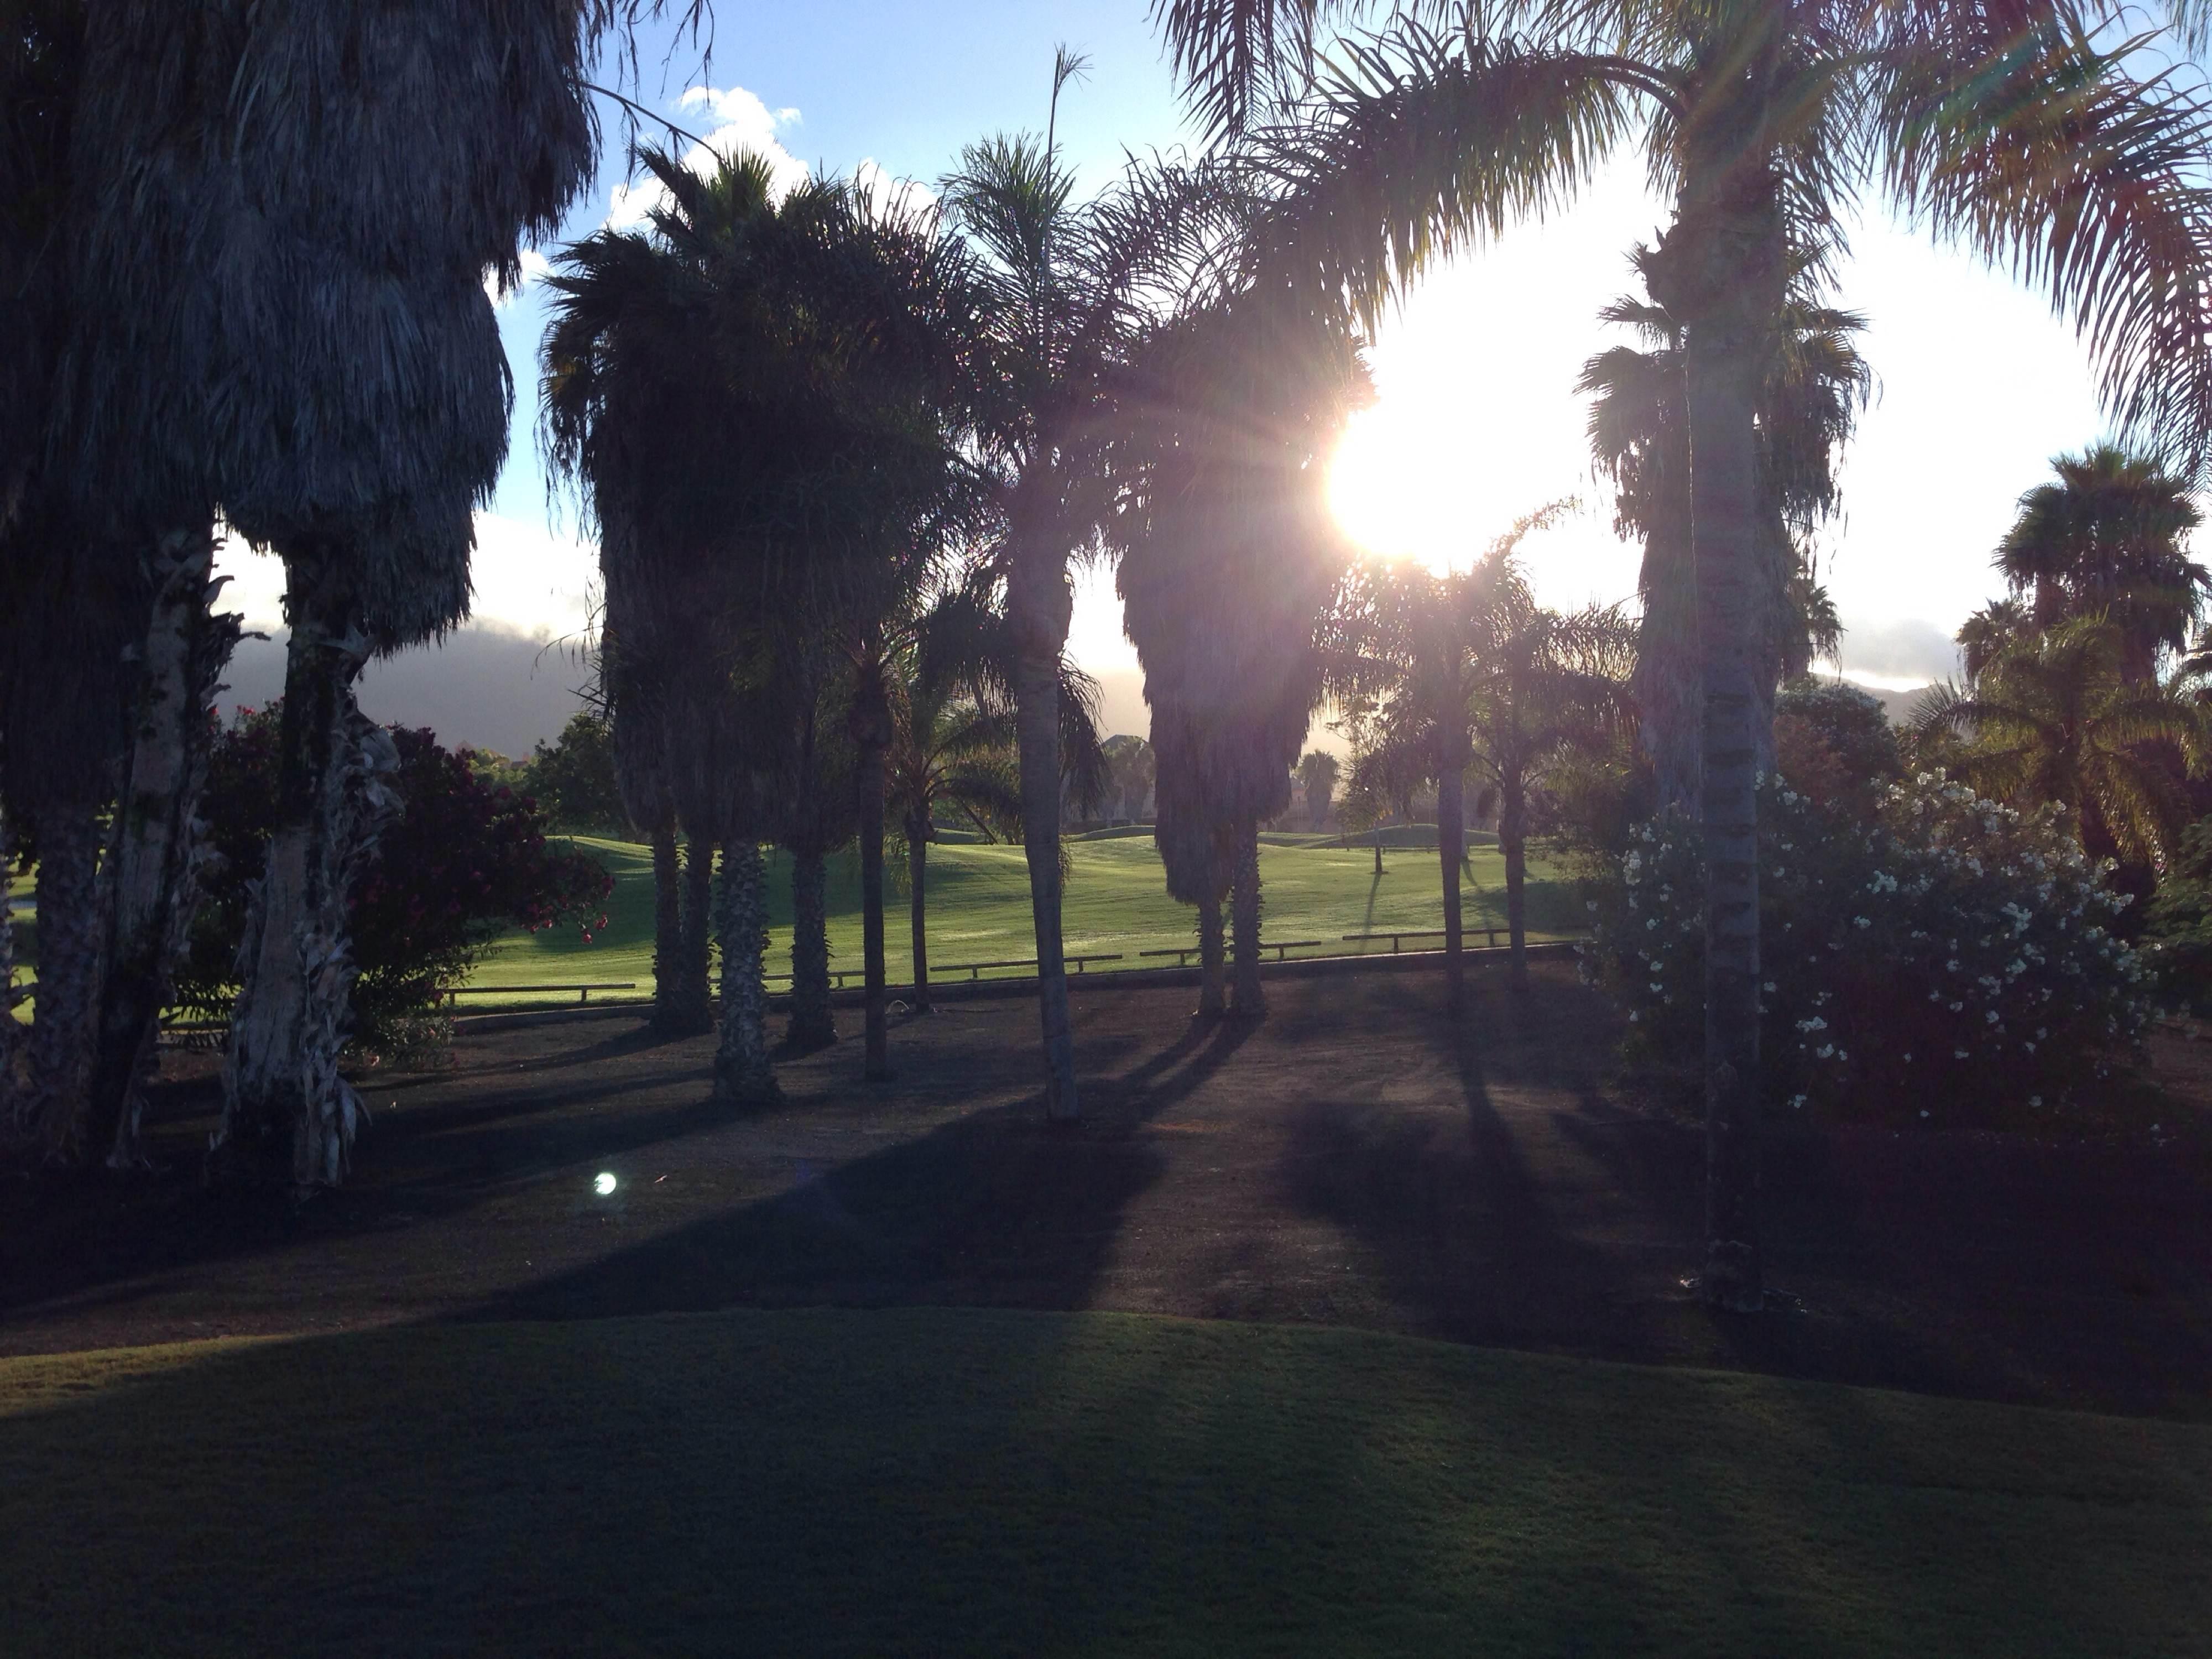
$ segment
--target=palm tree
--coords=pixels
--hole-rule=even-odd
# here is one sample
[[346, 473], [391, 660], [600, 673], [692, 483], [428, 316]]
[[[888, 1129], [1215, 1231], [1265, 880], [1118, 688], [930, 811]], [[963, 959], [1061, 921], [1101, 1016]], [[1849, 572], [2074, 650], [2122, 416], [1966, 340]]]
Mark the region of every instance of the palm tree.
[[[56, 362], [68, 324], [69, 132], [82, 92], [87, 18], [75, 0], [10, 0], [0, 8], [0, 266], [9, 320], [0, 341], [0, 854], [12, 860], [16, 820], [32, 823], [47, 852], [41, 861], [42, 969], [35, 1030], [27, 1034], [11, 1016], [0, 1038], [0, 1104], [13, 1127], [38, 1133], [50, 1158], [71, 1163], [106, 1152], [84, 1111], [100, 1000], [100, 817], [109, 794], [129, 691], [124, 652], [143, 638], [145, 584], [112, 548], [90, 546], [51, 463]], [[26, 1035], [31, 1039], [32, 1074], [20, 1096], [15, 1087], [15, 1055]]]
[[[1588, 360], [1577, 389], [1593, 395], [1588, 426], [1594, 459], [1616, 485], [1615, 527], [1645, 545], [1638, 586], [1644, 609], [1635, 666], [1642, 741], [1655, 766], [1661, 805], [1688, 808], [1696, 799], [1700, 720], [1694, 583], [1689, 580], [1692, 535], [1682, 325], [1659, 307], [1623, 297], [1601, 313], [1602, 321], [1634, 329], [1643, 347], [1616, 346]], [[1758, 416], [1763, 527], [1759, 611], [1764, 667], [1757, 684], [1766, 702], [1755, 734], [1768, 732], [1775, 688], [1805, 673], [1815, 656], [1833, 653], [1840, 635], [1832, 605], [1812, 574], [1809, 537], [1840, 505], [1834, 465], [1871, 391], [1872, 373], [1855, 347], [1863, 317], [1813, 303], [1801, 272], [1761, 385]], [[1771, 770], [1771, 746], [1761, 764]]]
[[1335, 756], [1318, 749], [1308, 750], [1299, 762], [1295, 776], [1299, 787], [1306, 798], [1310, 823], [1315, 830], [1323, 829], [1342, 770]]
[[2133, 454], [2106, 442], [2075, 456], [2060, 455], [2051, 462], [2057, 478], [2021, 495], [2019, 516], [1999, 545], [1995, 562], [2015, 600], [2029, 599], [2033, 625], [2048, 629], [2071, 617], [2101, 614], [2119, 630], [2122, 674], [2131, 685], [2154, 682], [2160, 653], [2184, 650], [2191, 628], [2203, 617], [2212, 573], [2187, 556], [2182, 540], [2202, 520], [2190, 496], [2190, 483], [2154, 458]]
[[1628, 714], [1628, 686], [1636, 662], [1638, 629], [1613, 608], [1591, 606], [1566, 616], [1537, 605], [1510, 547], [1489, 556], [1498, 567], [1481, 585], [1486, 592], [1471, 702], [1474, 773], [1486, 780], [1485, 795], [1494, 802], [1505, 875], [1510, 971], [1516, 987], [1527, 982], [1525, 886], [1528, 788], [1563, 751], [1602, 750]]
[[1233, 1009], [1250, 1018], [1265, 1012], [1260, 978], [1259, 826], [1290, 805], [1291, 776], [1323, 687], [1317, 632], [1350, 556], [1321, 493], [1326, 459], [1349, 412], [1371, 396], [1347, 317], [1319, 325], [1279, 308], [1267, 291], [1249, 291], [1197, 308], [1147, 337], [1131, 371], [1115, 457], [1124, 494], [1114, 529], [1126, 629], [1144, 666], [1157, 770], [1156, 837], [1174, 896], [1198, 906], [1206, 1015], [1218, 1009], [1218, 902], [1231, 896], [1236, 954]]
[[926, 900], [928, 847], [935, 839], [939, 815], [957, 811], [994, 838], [1019, 834], [1021, 800], [1014, 752], [1014, 723], [1010, 711], [991, 708], [964, 692], [952, 674], [926, 672], [923, 653], [909, 650], [894, 665], [892, 708], [894, 737], [886, 757], [886, 806], [896, 817], [906, 851], [912, 963], [913, 1012], [930, 1013]]
[[[724, 1093], [732, 1100], [766, 1093], [767, 1071], [754, 1042], [755, 985], [729, 995], [737, 962], [757, 959], [750, 893], [760, 842], [823, 808], [807, 757], [821, 749], [822, 694], [835, 671], [846, 676], [848, 715], [868, 710], [886, 621], [925, 574], [960, 490], [938, 397], [950, 374], [945, 342], [961, 338], [958, 262], [933, 233], [836, 181], [811, 182], [778, 199], [765, 161], [740, 155], [703, 179], [651, 151], [642, 159], [670, 197], [645, 233], [603, 232], [567, 252], [552, 284], [561, 296], [545, 346], [549, 446], [558, 470], [585, 486], [604, 530], [602, 556], [635, 561], [629, 572], [608, 571], [651, 614], [645, 636], [674, 685], [663, 731], [693, 852], [718, 843], [739, 885], [724, 903], [742, 950], [724, 940]], [[883, 734], [872, 739], [854, 726], [864, 875], [871, 902], [869, 1072], [882, 1074], [883, 1048], [879, 781]], [[800, 825], [801, 852], [822, 837]]]
[[2028, 610], [2014, 599], [1993, 600], [1970, 615], [1954, 636], [1961, 649], [1966, 676], [1973, 680], [1990, 661], [2013, 644], [2038, 631]]
[[2162, 866], [2191, 816], [2187, 795], [2157, 750], [2162, 744], [2179, 746], [2194, 772], [2202, 765], [2211, 733], [2203, 708], [2167, 684], [2130, 681], [2125, 672], [2127, 641], [2120, 625], [2092, 615], [2015, 641], [1996, 654], [1966, 687], [1939, 686], [1923, 701], [1914, 720], [1917, 733], [1952, 732], [1969, 739], [1954, 757], [1954, 768], [1981, 793], [2027, 808], [2057, 802], [2075, 814], [2081, 840], [2090, 854]]
[[1523, 538], [1553, 521], [1565, 507], [1559, 503], [1524, 518], [1494, 542], [1469, 570], [1438, 575], [1410, 562], [1361, 567], [1346, 585], [1328, 627], [1330, 689], [1339, 699], [1370, 698], [1376, 706], [1374, 744], [1355, 771], [1355, 785], [1389, 798], [1407, 796], [1418, 781], [1433, 781], [1437, 789], [1438, 854], [1442, 877], [1448, 996], [1455, 1009], [1463, 997], [1462, 874], [1465, 861], [1465, 784], [1477, 758], [1477, 696], [1495, 689], [1491, 656], [1520, 583], [1511, 556]]
[[[679, 828], [669, 769], [665, 668], [649, 632], [650, 605], [632, 588], [640, 576], [637, 559], [609, 550], [605, 542], [621, 530], [603, 524], [601, 562], [604, 601], [595, 651], [592, 697], [610, 722], [617, 782], [626, 817], [651, 845], [654, 885], [654, 998], [649, 1024], [664, 1036], [688, 1035], [708, 1029], [707, 883], [688, 889], [678, 839]], [[699, 941], [696, 982], [685, 934], [686, 898]], [[692, 860], [711, 874], [711, 857]]]
[[[2212, 337], [2203, 326], [2212, 240], [2205, 104], [2166, 76], [2166, 30], [2138, 30], [2128, 15], [2036, 1], [1995, 9], [1941, 0], [1876, 8], [1821, 0], [1803, 6], [1565, 4], [1522, 0], [1464, 11], [1441, 33], [1421, 20], [1455, 12], [1441, 0], [1407, 0], [1389, 34], [1340, 48], [1338, 67], [1316, 74], [1316, 0], [1157, 0], [1173, 57], [1216, 131], [1234, 131], [1271, 108], [1294, 118], [1249, 140], [1279, 207], [1266, 222], [1270, 258], [1321, 289], [1349, 290], [1371, 309], [1429, 258], [1571, 197], [1597, 160], [1637, 134], [1653, 177], [1674, 192], [1674, 220], [1644, 264], [1652, 299], [1681, 323], [1705, 722], [1699, 807], [1708, 857], [1705, 969], [1709, 1246], [1701, 1294], [1724, 1310], [1761, 1306], [1758, 1208], [1758, 987], [1755, 769], [1760, 747], [1759, 392], [1768, 343], [1780, 332], [1791, 270], [1831, 259], [1850, 193], [1874, 180], [1930, 228], [2043, 283], [2088, 337], [2116, 422], [2193, 473], [2212, 439]], [[2178, 11], [2183, 46], [2200, 45], [2206, 21], [2194, 3]]]
[[[504, 453], [507, 384], [483, 271], [516, 272], [520, 238], [550, 229], [589, 173], [592, 132], [580, 77], [585, 40], [573, 6], [492, 15], [424, 3], [401, 9], [301, 9], [245, 23], [227, 9], [112, 0], [91, 34], [70, 160], [83, 215], [76, 234], [55, 446], [94, 544], [142, 553], [178, 601], [153, 610], [196, 635], [146, 652], [118, 829], [93, 1143], [126, 1099], [161, 994], [157, 964], [189, 860], [180, 850], [193, 767], [178, 756], [205, 725], [189, 676], [206, 655], [204, 599], [213, 514], [287, 557], [291, 627], [283, 745], [284, 816], [258, 895], [252, 957], [234, 1030], [217, 1164], [249, 1177], [307, 1188], [342, 1177], [360, 1107], [335, 1065], [345, 1031], [344, 892], [380, 757], [352, 709], [349, 683], [366, 656], [450, 626], [466, 609], [471, 508], [489, 488]], [[333, 78], [319, 67], [340, 60], [364, 71]]]
[[1015, 690], [1024, 802], [1024, 841], [1032, 896], [1048, 1117], [1066, 1121], [1080, 1115], [1061, 934], [1060, 672], [1072, 611], [1070, 559], [1097, 546], [1113, 506], [1103, 462], [1103, 415], [1129, 343], [1152, 307], [1170, 310], [1186, 289], [1198, 198], [1185, 168], [1137, 164], [1103, 197], [1079, 205], [1054, 143], [1057, 100], [1084, 64], [1062, 50], [1056, 57], [1046, 137], [999, 137], [966, 148], [959, 168], [940, 182], [947, 212], [976, 252], [981, 290], [975, 366], [975, 434], [979, 455], [995, 482], [1003, 528], [993, 562], [1005, 580], [1006, 611], [1018, 652]]

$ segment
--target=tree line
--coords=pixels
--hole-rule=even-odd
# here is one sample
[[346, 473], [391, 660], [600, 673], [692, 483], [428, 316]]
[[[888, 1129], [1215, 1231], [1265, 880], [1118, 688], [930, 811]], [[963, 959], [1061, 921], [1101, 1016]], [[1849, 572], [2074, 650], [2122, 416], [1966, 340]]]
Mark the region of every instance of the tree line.
[[[1060, 822], [1084, 702], [1064, 663], [1074, 564], [1113, 559], [1153, 704], [1160, 842], [1173, 889], [1248, 932], [1258, 902], [1251, 825], [1281, 811], [1316, 696], [1425, 680], [1455, 651], [1398, 628], [1385, 583], [1367, 584], [1330, 649], [1344, 556], [1317, 486], [1336, 428], [1364, 392], [1361, 342], [1428, 264], [1569, 201], [1603, 158], [1632, 151], [1673, 202], [1621, 316], [1657, 348], [1646, 380], [1601, 367], [1625, 522], [1647, 542], [1641, 702], [1674, 746], [1666, 777], [1704, 820], [1710, 1300], [1759, 1305], [1756, 778], [1771, 757], [1772, 688], [1822, 626], [1802, 535], [1835, 501], [1827, 460], [1863, 389], [1828, 296], [1849, 206], [1868, 190], [2043, 284], [2090, 341], [2116, 426], [2193, 479], [2212, 407], [2203, 102], [2162, 70], [2202, 42], [2193, 4], [2145, 34], [2069, 4], [1566, 5], [1319, 7], [1311, 0], [1158, 0], [1154, 11], [1208, 139], [1197, 154], [1143, 158], [1082, 200], [1055, 143], [1057, 102], [1083, 65], [1060, 57], [1042, 134], [979, 141], [925, 199], [817, 179], [778, 198], [757, 159], [698, 176], [648, 149], [641, 162], [666, 200], [642, 233], [601, 233], [563, 253], [544, 361], [549, 454], [596, 517], [606, 583], [604, 681], [629, 803], [720, 859], [683, 882], [723, 942], [719, 1092], [753, 1099], [772, 1089], [760, 991], [762, 841], [821, 843], [854, 815], [869, 898], [868, 1068], [884, 1069], [880, 886], [901, 665], [1010, 726], [1036, 927], [1047, 1113], [1079, 1113], [1060, 932]], [[225, 1179], [301, 1190], [343, 1178], [361, 1111], [337, 1064], [347, 1029], [346, 896], [389, 805], [390, 752], [352, 703], [365, 660], [441, 632], [466, 612], [470, 521], [504, 454], [509, 384], [483, 276], [509, 285], [588, 182], [596, 157], [590, 76], [652, 0], [265, 9], [242, 0], [7, 0], [0, 27], [0, 280], [22, 321], [0, 341], [5, 799], [48, 846], [90, 842], [100, 966], [84, 1008], [39, 1008], [82, 1030], [29, 1110], [58, 1158], [128, 1160], [134, 1099], [191, 896], [206, 711], [234, 631], [209, 591], [216, 526], [283, 556], [289, 626], [278, 823], [255, 897], [212, 1166]], [[1593, 668], [1620, 649], [1594, 619], [1531, 619], [1498, 559], [1444, 608], [1493, 629], [1490, 672], [1553, 685], [1489, 739], [1504, 754], [1600, 709]], [[1377, 749], [1429, 754], [1456, 788], [1463, 730], [1389, 702]], [[933, 659], [921, 617], [964, 595], [972, 646]], [[703, 955], [679, 906], [669, 948]]]

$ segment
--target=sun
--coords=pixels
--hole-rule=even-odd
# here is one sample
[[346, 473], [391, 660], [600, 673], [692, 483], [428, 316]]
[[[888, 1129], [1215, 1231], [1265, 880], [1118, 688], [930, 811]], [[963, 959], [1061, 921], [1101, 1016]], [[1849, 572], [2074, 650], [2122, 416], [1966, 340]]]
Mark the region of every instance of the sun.
[[1439, 573], [1468, 564], [1492, 529], [1482, 518], [1466, 434], [1448, 410], [1401, 398], [1377, 404], [1352, 415], [1330, 464], [1328, 493], [1331, 508], [1346, 535], [1371, 556], [1389, 560], [1413, 559]]

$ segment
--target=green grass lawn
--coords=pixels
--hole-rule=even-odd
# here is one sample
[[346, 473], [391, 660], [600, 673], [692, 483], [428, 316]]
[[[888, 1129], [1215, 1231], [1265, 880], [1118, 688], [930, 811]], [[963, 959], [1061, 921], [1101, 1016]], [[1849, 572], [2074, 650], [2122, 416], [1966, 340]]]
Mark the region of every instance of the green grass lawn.
[[[1267, 939], [1322, 941], [1337, 951], [1346, 933], [1441, 927], [1441, 877], [1434, 851], [1401, 845], [1385, 853], [1385, 874], [1376, 878], [1370, 847], [1340, 848], [1334, 836], [1270, 836], [1261, 854]], [[648, 848], [627, 843], [582, 839], [576, 843], [605, 863], [617, 884], [607, 908], [608, 924], [587, 946], [574, 926], [498, 940], [471, 983], [486, 988], [589, 981], [636, 981], [641, 996], [652, 990], [653, 893]], [[1072, 848], [1073, 873], [1065, 896], [1064, 933], [1070, 953], [1122, 952], [1127, 960], [1101, 968], [1144, 966], [1139, 951], [1192, 943], [1194, 913], [1169, 897], [1149, 830], [1078, 841]], [[1024, 855], [1019, 848], [964, 843], [931, 848], [928, 882], [930, 956], [936, 978], [958, 963], [1030, 958], [1035, 952]], [[833, 967], [858, 970], [861, 954], [858, 859], [850, 850], [830, 860], [830, 909]], [[1474, 889], [1466, 895], [1468, 923], [1504, 922], [1504, 860], [1487, 836], [1469, 853]], [[1578, 908], [1544, 862], [1532, 860], [1529, 925], [1537, 934], [1577, 927]], [[788, 859], [780, 854], [770, 864], [770, 971], [787, 969], [792, 931]], [[887, 927], [888, 974], [895, 984], [911, 975], [903, 883], [894, 890]], [[495, 1006], [503, 999], [472, 995], [463, 1007]], [[1419, 831], [1385, 833], [1413, 841]]]
[[1088, 1315], [825, 1310], [407, 1328], [307, 1340], [211, 1344], [0, 1361], [0, 1590], [9, 1654], [580, 1653], [1793, 1656], [2202, 1655], [2212, 1612], [2212, 1429], [1735, 1376], [1565, 1360], [1351, 1332]]

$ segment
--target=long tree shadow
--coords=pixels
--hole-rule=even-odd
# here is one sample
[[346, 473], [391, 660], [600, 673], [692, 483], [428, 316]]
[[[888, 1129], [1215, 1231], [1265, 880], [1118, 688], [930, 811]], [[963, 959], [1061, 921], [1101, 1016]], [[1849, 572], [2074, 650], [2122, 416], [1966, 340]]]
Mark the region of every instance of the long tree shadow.
[[795, 1185], [771, 1197], [691, 1221], [649, 1241], [489, 1297], [459, 1318], [563, 1318], [752, 1306], [931, 1304], [1073, 1310], [1086, 1306], [1129, 1202], [1161, 1176], [1166, 1163], [1158, 1147], [1137, 1133], [1146, 1121], [1185, 1099], [1224, 1066], [1249, 1036], [1249, 1027], [1229, 1023], [1191, 1030], [1122, 1075], [1085, 1079], [1085, 1117], [1072, 1126], [1042, 1121], [1029, 1101], [965, 1114], [923, 1134], [842, 1164], [800, 1168]]
[[[1372, 1252], [1386, 1295], [1414, 1329], [1453, 1340], [1549, 1349], [1625, 1359], [1708, 1363], [1788, 1374], [1951, 1392], [2013, 1395], [1998, 1367], [1966, 1367], [1914, 1328], [1904, 1298], [1866, 1298], [1845, 1311], [1819, 1297], [1751, 1321], [1708, 1312], [1685, 1281], [1699, 1266], [1703, 1195], [1702, 1145], [1695, 1127], [1624, 1110], [1602, 1089], [1603, 1048], [1590, 1042], [1589, 1014], [1570, 997], [1531, 1003], [1491, 986], [1457, 1028], [1440, 1018], [1427, 1028], [1455, 1079], [1457, 1100], [1313, 1102], [1294, 1119], [1282, 1175], [1289, 1201], [1341, 1227]], [[1801, 1135], [1776, 1159], [1769, 1199], [1784, 1273], [1802, 1251], [1849, 1261], [1869, 1253], [1846, 1181], [1820, 1167], [1824, 1142]]]

